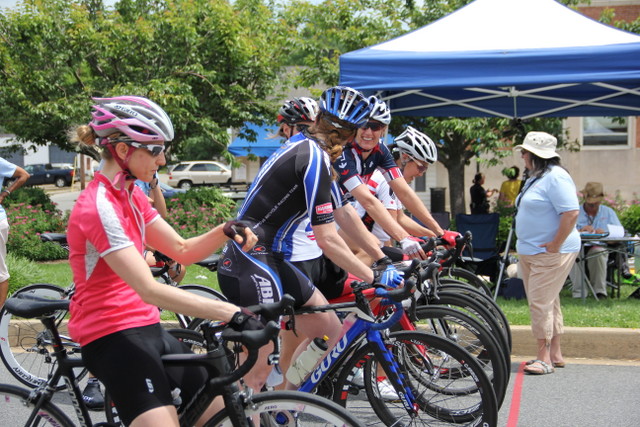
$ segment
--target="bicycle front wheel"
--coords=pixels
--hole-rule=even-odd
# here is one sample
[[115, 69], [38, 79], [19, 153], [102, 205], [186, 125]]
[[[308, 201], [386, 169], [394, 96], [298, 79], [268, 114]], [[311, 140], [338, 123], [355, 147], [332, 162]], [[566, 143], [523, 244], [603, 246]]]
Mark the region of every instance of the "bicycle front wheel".
[[[55, 363], [50, 335], [39, 320], [22, 318], [11, 314], [3, 308], [0, 312], [0, 357], [10, 373], [19, 381], [29, 387], [35, 387], [45, 382]], [[51, 284], [41, 283], [26, 286], [18, 291], [14, 295], [27, 295], [41, 298], [58, 300], [68, 298], [65, 289]], [[57, 325], [67, 352], [71, 354], [80, 352], [80, 346], [65, 335], [66, 329], [63, 324], [67, 311], [56, 312]], [[74, 370], [79, 381], [86, 373], [86, 369], [78, 368]], [[58, 390], [64, 388], [65, 384], [62, 378], [57, 386]]]
[[[245, 413], [246, 417], [260, 416], [260, 425], [277, 426], [365, 426], [362, 422], [343, 408], [331, 401], [313, 394], [294, 391], [274, 391], [255, 394], [245, 406]], [[205, 426], [210, 427], [214, 426], [229, 427], [233, 425], [226, 408], [208, 421]]]
[[466, 426], [495, 426], [497, 422], [497, 401], [491, 382], [477, 361], [466, 351], [454, 343], [429, 333], [402, 331], [391, 333], [385, 343], [397, 365], [419, 408], [416, 414], [409, 414], [390, 382], [379, 375], [385, 375], [374, 353], [372, 342], [363, 346], [344, 366], [337, 380], [334, 401], [342, 405], [369, 425], [381, 425], [442, 426], [454, 423]]
[[[211, 299], [222, 301], [227, 301], [226, 297], [220, 292], [206, 286], [195, 284], [184, 284], [177, 287], [200, 296]], [[202, 321], [204, 319], [194, 318], [176, 312], [176, 316], [179, 322], [181, 328], [195, 329]]]
[[30, 402], [29, 397], [31, 390], [24, 389], [16, 386], [5, 384], [0, 384], [0, 414], [3, 414], [3, 424], [17, 426], [51, 426], [74, 427], [74, 424], [59, 408], [49, 401], [44, 403], [37, 411], [35, 418], [31, 424], [26, 424], [34, 409], [34, 405]]

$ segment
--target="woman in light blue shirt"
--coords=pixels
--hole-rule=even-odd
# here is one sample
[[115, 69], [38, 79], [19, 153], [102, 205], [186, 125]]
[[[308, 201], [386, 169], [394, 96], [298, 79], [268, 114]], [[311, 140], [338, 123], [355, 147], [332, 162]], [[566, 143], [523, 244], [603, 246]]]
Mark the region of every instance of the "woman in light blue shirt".
[[575, 227], [579, 209], [579, 204], [574, 183], [567, 171], [560, 164], [560, 157], [556, 152], [557, 141], [555, 137], [543, 132], [529, 132], [521, 145], [514, 148], [521, 151], [529, 177], [516, 201], [517, 211], [516, 218], [517, 250], [519, 254], [519, 265], [530, 309], [532, 333], [537, 340], [537, 358], [527, 363], [524, 371], [529, 374], [545, 374], [554, 372], [554, 368], [565, 366], [560, 346], [560, 336], [563, 332], [563, 321], [559, 294], [580, 250], [580, 237]]

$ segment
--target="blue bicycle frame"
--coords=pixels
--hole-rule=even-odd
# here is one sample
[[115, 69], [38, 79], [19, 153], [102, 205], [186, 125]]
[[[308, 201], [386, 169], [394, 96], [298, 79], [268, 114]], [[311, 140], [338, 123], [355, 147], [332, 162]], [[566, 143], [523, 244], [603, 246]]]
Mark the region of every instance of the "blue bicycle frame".
[[[341, 358], [344, 353], [360, 340], [360, 336], [366, 336], [366, 342], [375, 344], [373, 348], [376, 359], [380, 361], [385, 360], [381, 364], [388, 378], [394, 386], [407, 412], [416, 412], [417, 406], [412, 392], [405, 384], [405, 379], [391, 353], [384, 343], [382, 331], [387, 329], [399, 321], [403, 314], [404, 310], [401, 302], [390, 302], [395, 308], [393, 315], [385, 321], [380, 323], [375, 323], [372, 318], [366, 319], [359, 317], [356, 320], [334, 347], [325, 357], [307, 379], [299, 386], [298, 391], [313, 392], [326, 374]], [[377, 296], [384, 297], [389, 293], [386, 289], [378, 288], [374, 291]]]

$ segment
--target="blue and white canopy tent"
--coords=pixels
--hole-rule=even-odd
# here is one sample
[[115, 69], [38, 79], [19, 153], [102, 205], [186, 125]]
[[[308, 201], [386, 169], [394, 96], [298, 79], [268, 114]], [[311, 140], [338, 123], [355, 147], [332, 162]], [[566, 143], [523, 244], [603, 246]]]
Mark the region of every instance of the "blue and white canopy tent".
[[228, 147], [228, 151], [235, 156], [245, 156], [252, 154], [258, 157], [268, 157], [281, 146], [284, 141], [278, 137], [274, 138], [271, 136], [276, 134], [278, 130], [278, 125], [266, 126], [260, 126], [246, 121], [244, 127], [253, 131], [256, 133], [256, 141], [251, 141], [241, 136], [237, 136]]
[[380, 96], [389, 103], [393, 114], [412, 116], [499, 117], [524, 119], [543, 116], [640, 116], [640, 36], [599, 23], [553, 0], [477, 0], [464, 7], [420, 29], [383, 43], [344, 54], [340, 59], [340, 83]]

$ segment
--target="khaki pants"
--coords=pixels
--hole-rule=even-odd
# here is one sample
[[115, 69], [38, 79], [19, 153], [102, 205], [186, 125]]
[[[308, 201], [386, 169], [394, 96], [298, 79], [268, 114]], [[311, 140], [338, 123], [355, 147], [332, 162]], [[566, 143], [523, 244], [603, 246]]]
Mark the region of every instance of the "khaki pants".
[[543, 253], [535, 255], [519, 255], [519, 266], [528, 300], [530, 311], [532, 332], [535, 338], [550, 340], [554, 337], [563, 333], [563, 318], [561, 310], [559, 294], [572, 267], [578, 254], [579, 253]]

